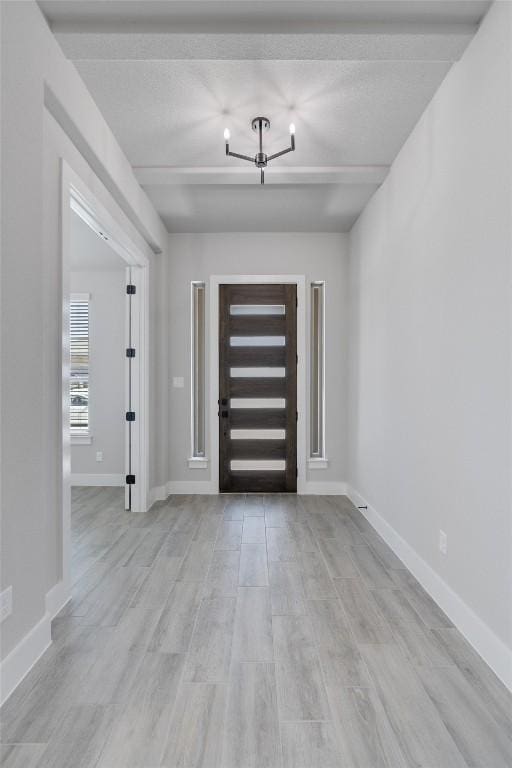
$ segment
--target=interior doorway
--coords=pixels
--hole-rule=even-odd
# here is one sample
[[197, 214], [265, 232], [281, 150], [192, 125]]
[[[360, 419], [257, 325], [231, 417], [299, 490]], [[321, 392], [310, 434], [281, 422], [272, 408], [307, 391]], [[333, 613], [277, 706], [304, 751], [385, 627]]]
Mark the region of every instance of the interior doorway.
[[[130, 407], [126, 397], [129, 392], [131, 373], [126, 351], [127, 324], [131, 321], [127, 310], [129, 275], [125, 260], [72, 208], [70, 232], [70, 408], [71, 486], [99, 487], [106, 486], [124, 487], [126, 475], [130, 472], [130, 455], [125, 416]], [[129, 492], [126, 496], [126, 509], [130, 508]]]
[[[148, 347], [148, 258], [127, 234], [120, 222], [125, 218], [112, 199], [107, 209], [72, 170], [63, 162], [62, 167], [62, 519], [62, 588], [69, 596], [71, 581], [71, 485], [79, 474], [86, 475], [82, 484], [119, 486], [119, 491], [124, 492], [125, 508], [132, 512], [145, 512], [148, 507], [147, 479], [148, 413], [147, 351]], [[79, 219], [82, 236], [89, 235], [89, 253], [92, 242], [101, 244], [104, 249], [94, 248], [96, 262], [85, 265], [90, 288], [77, 276], [76, 243], [72, 240]], [[109, 466], [109, 471], [90, 472], [91, 464], [81, 464], [72, 454], [81, 440], [96, 468], [114, 458], [117, 463]], [[110, 444], [105, 436], [102, 441], [113, 449], [105, 455], [98, 439], [100, 420], [110, 420]], [[95, 326], [95, 348], [89, 347], [90, 334]], [[101, 338], [98, 322], [102, 324], [105, 338]]]
[[227, 285], [219, 285], [219, 462], [220, 492], [297, 492], [297, 323], [296, 319], [297, 293], [296, 284], [263, 284]]

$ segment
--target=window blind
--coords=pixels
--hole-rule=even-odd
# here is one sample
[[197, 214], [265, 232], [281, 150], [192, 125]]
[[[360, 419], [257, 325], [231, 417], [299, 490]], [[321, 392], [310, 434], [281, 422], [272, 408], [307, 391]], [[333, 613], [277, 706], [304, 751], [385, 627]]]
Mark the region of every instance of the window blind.
[[89, 430], [89, 296], [85, 294], [73, 294], [70, 301], [70, 428], [73, 433], [87, 434]]

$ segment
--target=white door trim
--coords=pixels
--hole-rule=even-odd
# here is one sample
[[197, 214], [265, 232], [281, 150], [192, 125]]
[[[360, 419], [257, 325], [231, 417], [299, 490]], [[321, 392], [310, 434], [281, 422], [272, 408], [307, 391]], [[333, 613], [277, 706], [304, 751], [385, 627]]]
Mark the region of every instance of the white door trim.
[[[137, 347], [136, 364], [132, 370], [132, 397], [137, 415], [135, 430], [135, 438], [132, 442], [132, 471], [137, 477], [136, 485], [132, 487], [132, 512], [145, 512], [148, 508], [148, 420], [149, 413], [148, 388], [148, 314], [149, 310], [148, 281], [149, 259], [131, 239], [119, 223], [96, 197], [79, 175], [61, 157], [61, 251], [62, 297], [61, 336], [62, 340], [61, 357], [62, 376], [61, 383], [62, 476], [61, 480], [62, 536], [61, 590], [63, 595], [70, 596], [71, 584], [70, 564], [71, 560], [71, 462], [69, 416], [69, 307], [70, 285], [70, 230], [72, 209], [95, 231], [100, 230], [107, 235], [110, 245], [123, 259], [131, 269], [131, 278], [137, 286], [137, 300], [132, 305], [132, 319]], [[113, 209], [119, 211], [119, 221], [123, 221], [124, 215], [112, 198], [111, 203]]]
[[209, 396], [211, 473], [212, 485], [219, 491], [219, 421], [218, 416], [219, 382], [219, 288], [221, 284], [272, 283], [295, 284], [297, 288], [298, 307], [297, 312], [297, 352], [298, 356], [297, 375], [297, 406], [298, 410], [297, 433], [297, 465], [298, 471], [297, 494], [305, 493], [306, 483], [306, 459], [307, 455], [306, 420], [307, 411], [306, 386], [306, 280], [304, 275], [232, 275], [211, 275], [210, 280], [209, 313], [210, 327], [210, 379]]

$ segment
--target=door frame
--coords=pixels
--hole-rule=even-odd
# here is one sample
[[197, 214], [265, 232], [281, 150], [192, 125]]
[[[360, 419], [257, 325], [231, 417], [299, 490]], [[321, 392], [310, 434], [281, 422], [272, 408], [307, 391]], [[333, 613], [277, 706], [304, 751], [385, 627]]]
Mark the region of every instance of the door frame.
[[218, 411], [219, 389], [219, 285], [224, 284], [295, 284], [297, 288], [297, 353], [298, 357], [297, 372], [297, 408], [298, 412], [297, 429], [297, 494], [304, 494], [306, 483], [307, 436], [306, 431], [307, 419], [306, 374], [307, 370], [306, 349], [306, 275], [252, 275], [230, 274], [229, 275], [210, 275], [209, 317], [210, 325], [209, 368], [210, 376], [209, 399], [211, 473], [212, 483], [219, 493], [219, 424]]
[[[69, 598], [71, 591], [71, 445], [69, 421], [69, 311], [70, 289], [70, 232], [72, 211], [81, 217], [85, 223], [97, 232], [101, 231], [108, 237], [109, 245], [121, 256], [130, 272], [132, 281], [136, 286], [137, 301], [132, 302], [132, 341], [137, 350], [132, 367], [132, 405], [137, 414], [137, 419], [132, 425], [132, 473], [137, 475], [137, 483], [132, 488], [132, 512], [144, 512], [148, 510], [149, 383], [148, 378], [149, 322], [149, 291], [148, 274], [149, 260], [120, 224], [125, 215], [119, 210], [119, 217], [115, 218], [97, 198], [84, 181], [65, 161], [61, 159], [61, 297], [62, 304], [61, 321], [61, 385], [60, 389], [61, 411], [62, 460], [61, 465], [61, 502], [62, 514], [61, 547], [62, 556], [61, 571], [63, 593]], [[127, 376], [121, 387], [126, 399]], [[114, 212], [118, 207], [112, 198], [111, 202]], [[125, 445], [125, 466], [127, 458]]]

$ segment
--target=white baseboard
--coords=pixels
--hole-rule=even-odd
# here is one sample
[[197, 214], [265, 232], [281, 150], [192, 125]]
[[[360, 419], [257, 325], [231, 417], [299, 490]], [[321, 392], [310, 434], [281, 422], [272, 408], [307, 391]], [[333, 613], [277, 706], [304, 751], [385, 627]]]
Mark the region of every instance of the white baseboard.
[[155, 502], [160, 501], [164, 501], [166, 498], [166, 485], [156, 486], [150, 489], [149, 496], [149, 507], [151, 507]]
[[178, 494], [183, 493], [187, 494], [192, 493], [218, 493], [219, 491], [215, 483], [210, 480], [170, 480], [165, 487], [168, 497], [172, 494]]
[[47, 592], [45, 599], [45, 614], [37, 623], [22, 639], [0, 664], [0, 706], [6, 701], [49, 647], [52, 643], [51, 634], [51, 623], [53, 619], [69, 601], [71, 597], [68, 587], [61, 580]]
[[512, 691], [512, 652], [492, 630], [437, 573], [358, 492], [348, 485], [347, 494], [356, 507], [367, 506], [361, 512], [406, 566], [488, 665], [508, 688]]
[[[192, 494], [209, 494], [214, 495], [219, 493], [218, 488], [213, 481], [169, 481], [166, 485], [156, 486], [150, 490], [149, 499], [150, 507], [156, 502], [165, 500], [169, 495]], [[326, 481], [324, 482], [306, 482], [300, 485], [298, 489], [298, 494], [317, 495], [346, 495], [347, 486], [345, 482], [341, 482]]]
[[99, 474], [71, 474], [70, 479], [71, 486], [125, 486], [125, 476], [122, 474]]
[[211, 481], [202, 481], [169, 481], [166, 485], [166, 489], [167, 495], [178, 494], [218, 494], [218, 489], [215, 483]]
[[312, 481], [306, 481], [300, 491], [301, 494], [310, 495], [346, 495], [347, 487], [345, 482], [327, 481], [322, 482]]
[[208, 494], [213, 495], [218, 494], [218, 489], [212, 481], [168, 481], [166, 485], [156, 486], [150, 490], [149, 498], [150, 506], [157, 501], [162, 501], [171, 495]]
[[43, 616], [2, 661], [0, 667], [0, 706], [5, 702], [51, 644], [51, 620], [49, 614], [45, 612]]
[[68, 603], [71, 598], [70, 588], [62, 581], [60, 581], [47, 592], [45, 600], [46, 612], [49, 616], [52, 621], [62, 609]]

